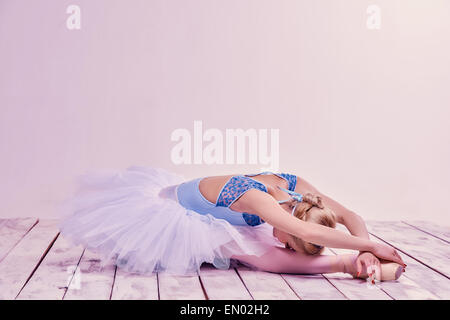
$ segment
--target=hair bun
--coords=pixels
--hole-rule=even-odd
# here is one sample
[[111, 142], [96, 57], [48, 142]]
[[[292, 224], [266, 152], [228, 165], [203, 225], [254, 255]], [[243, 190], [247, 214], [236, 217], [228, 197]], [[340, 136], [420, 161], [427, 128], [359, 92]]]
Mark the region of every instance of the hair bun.
[[[334, 228], [336, 227], [336, 217], [334, 213], [331, 209], [327, 208], [320, 208], [313, 205], [309, 203], [301, 202], [298, 203], [294, 212], [294, 216], [306, 222], [316, 223], [327, 227]], [[305, 241], [293, 235], [294, 242], [298, 244], [301, 247], [303, 247], [306, 253], [313, 255], [321, 253], [324, 249], [324, 248], [311, 243]], [[313, 207], [317, 208], [314, 210], [309, 210]]]

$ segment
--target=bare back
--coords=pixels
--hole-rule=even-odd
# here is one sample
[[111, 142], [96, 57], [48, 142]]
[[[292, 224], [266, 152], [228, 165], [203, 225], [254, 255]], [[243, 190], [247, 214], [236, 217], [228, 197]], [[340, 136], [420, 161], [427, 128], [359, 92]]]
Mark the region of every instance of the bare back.
[[[243, 174], [234, 174], [232, 175], [216, 176], [206, 177], [201, 180], [199, 186], [200, 193], [209, 201], [214, 204], [216, 203], [221, 191], [225, 185], [231, 178]], [[269, 194], [277, 200], [281, 200], [286, 198], [286, 194], [277, 187], [288, 188], [288, 184], [286, 180], [275, 175], [264, 175], [260, 175], [252, 176], [251, 178], [264, 184], [267, 189]], [[246, 212], [249, 210], [248, 205], [246, 202], [246, 197], [239, 197], [229, 208], [238, 212]]]

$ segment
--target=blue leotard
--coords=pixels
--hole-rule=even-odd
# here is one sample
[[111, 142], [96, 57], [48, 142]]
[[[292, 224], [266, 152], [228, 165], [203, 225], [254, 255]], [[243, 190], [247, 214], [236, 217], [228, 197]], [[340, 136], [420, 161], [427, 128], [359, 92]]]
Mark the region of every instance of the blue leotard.
[[247, 191], [253, 189], [257, 189], [268, 193], [267, 187], [262, 183], [252, 178], [252, 176], [271, 174], [278, 176], [284, 179], [288, 182], [288, 189], [294, 192], [298, 178], [294, 175], [285, 173], [262, 172], [264, 173], [232, 176], [225, 184], [220, 192], [215, 204], [205, 198], [201, 193], [199, 189], [199, 185], [201, 178], [199, 178], [185, 182], [177, 186], [176, 191], [177, 198], [179, 203], [186, 208], [197, 212], [201, 214], [210, 214], [217, 218], [224, 219], [234, 225], [243, 225], [256, 226], [265, 222], [259, 216], [252, 214], [238, 212], [228, 208]]

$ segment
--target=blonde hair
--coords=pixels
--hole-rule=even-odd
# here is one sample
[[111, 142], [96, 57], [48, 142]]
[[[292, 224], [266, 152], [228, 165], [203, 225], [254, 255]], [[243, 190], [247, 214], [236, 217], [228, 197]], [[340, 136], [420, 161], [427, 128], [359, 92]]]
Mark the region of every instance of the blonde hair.
[[[304, 221], [309, 222], [315, 223], [326, 226], [332, 228], [336, 228], [336, 217], [333, 211], [325, 206], [323, 209], [306, 202], [298, 202], [293, 215], [298, 218]], [[323, 252], [324, 248], [303, 240], [293, 235], [292, 235], [294, 242], [307, 253], [313, 255], [319, 254]]]

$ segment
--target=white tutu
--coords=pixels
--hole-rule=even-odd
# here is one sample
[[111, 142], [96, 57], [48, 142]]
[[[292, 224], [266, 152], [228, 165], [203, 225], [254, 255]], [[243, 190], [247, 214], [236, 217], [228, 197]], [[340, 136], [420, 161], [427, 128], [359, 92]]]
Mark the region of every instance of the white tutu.
[[259, 256], [281, 243], [273, 237], [271, 226], [266, 223], [256, 226], [236, 226], [223, 219], [218, 219], [209, 214], [203, 215], [183, 207], [176, 201], [175, 186], [185, 181], [182, 177], [161, 169], [133, 166], [124, 171], [102, 172], [90, 172], [80, 177], [75, 195], [64, 203], [60, 228], [61, 234], [76, 245], [80, 244], [98, 253], [103, 257], [102, 261], [103, 265], [112, 259], [120, 267], [127, 271], [140, 273], [163, 272], [181, 275], [196, 274], [203, 262], [212, 263], [216, 268], [227, 269], [230, 265], [230, 257], [238, 255], [254, 255]]

